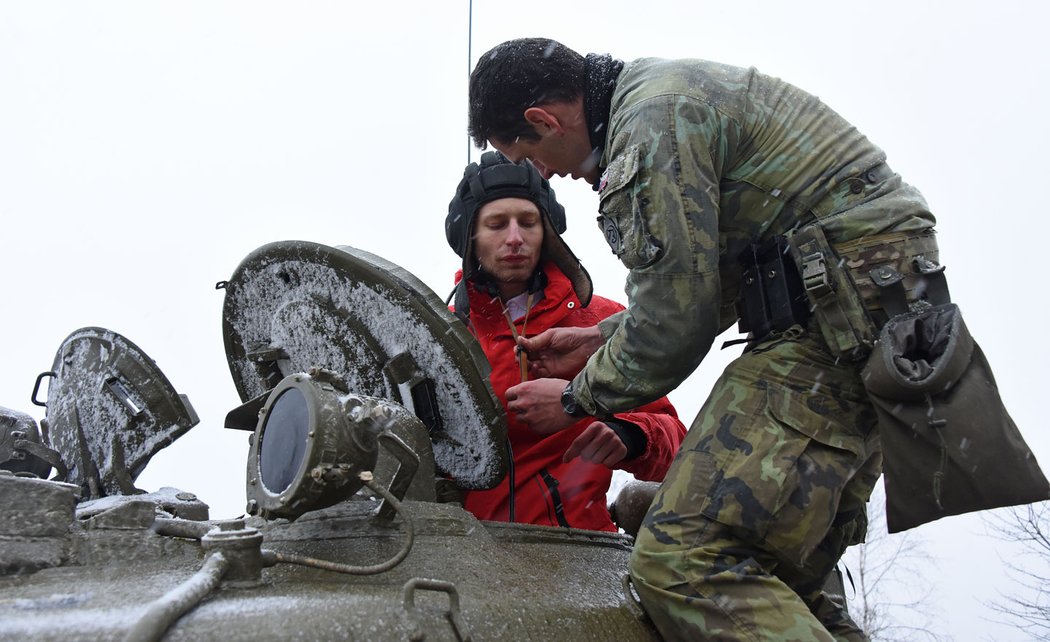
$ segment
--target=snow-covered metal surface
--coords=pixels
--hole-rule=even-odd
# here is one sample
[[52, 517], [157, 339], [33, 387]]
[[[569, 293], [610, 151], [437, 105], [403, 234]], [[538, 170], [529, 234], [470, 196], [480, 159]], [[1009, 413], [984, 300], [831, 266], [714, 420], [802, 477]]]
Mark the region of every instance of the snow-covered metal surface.
[[[167, 641], [213, 639], [234, 640], [465, 640], [599, 640], [648, 641], [658, 639], [653, 628], [626, 599], [620, 583], [627, 571], [631, 539], [625, 535], [558, 528], [480, 522], [456, 504], [410, 501], [394, 524], [375, 520], [375, 501], [360, 497], [304, 516], [294, 522], [247, 519], [248, 529], [256, 529], [267, 551], [352, 565], [366, 565], [387, 559], [402, 545], [405, 518], [415, 523], [415, 544], [400, 564], [377, 574], [347, 575], [320, 568], [280, 563], [262, 569], [260, 581], [247, 586], [222, 583], [159, 634]], [[51, 550], [39, 552], [41, 570], [0, 574], [0, 640], [121, 640], [142, 620], [152, 604], [186, 583], [213, 558], [199, 540], [187, 534], [164, 534], [148, 513], [131, 509], [151, 501], [162, 516], [162, 505], [178, 501], [180, 492], [98, 502], [88, 520], [79, 510], [74, 520], [70, 486], [0, 475], [0, 515], [28, 541], [37, 541], [43, 528], [54, 534]], [[17, 516], [4, 512], [12, 497], [25, 497]], [[214, 523], [206, 538], [223, 525]]]
[[60, 453], [69, 471], [67, 482], [83, 486], [89, 498], [133, 492], [132, 483], [152, 456], [198, 423], [198, 417], [186, 397], [177, 393], [154, 362], [136, 345], [118, 333], [103, 328], [87, 327], [73, 332], [60, 346], [53, 364], [48, 392], [46, 417], [52, 447]]
[[463, 488], [492, 488], [506, 473], [505, 418], [488, 381], [489, 366], [475, 340], [428, 287], [407, 271], [377, 256], [346, 246], [335, 248], [300, 240], [264, 245], [245, 258], [225, 286], [223, 328], [231, 374], [243, 402], [269, 392], [284, 376], [318, 367], [339, 373], [353, 393], [389, 399], [412, 408], [404, 374], [393, 367], [395, 360], [408, 358], [415, 375], [430, 380], [442, 423], [431, 433], [436, 467]]
[[[494, 486], [506, 473], [505, 421], [487, 379], [488, 365], [473, 338], [430, 290], [398, 267], [361, 251], [292, 241], [263, 247], [247, 257], [227, 284], [223, 323], [230, 369], [243, 401], [262, 399], [263, 417], [257, 424], [252, 444], [263, 444], [268, 409], [290, 388], [303, 392], [308, 379], [325, 390], [326, 412], [311, 410], [303, 430], [289, 433], [323, 457], [304, 457], [291, 483], [279, 476], [279, 485], [297, 489], [304, 479], [332, 484], [353, 473], [372, 492], [312, 505], [292, 522], [261, 510], [249, 519], [208, 521], [208, 508], [193, 493], [171, 488], [141, 495], [119, 478], [109, 497], [82, 493], [82, 486], [0, 472], [0, 639], [314, 640], [321, 639], [398, 640], [655, 640], [657, 634], [624, 589], [632, 539], [625, 534], [479, 521], [462, 508], [459, 488]], [[97, 328], [64, 344], [56, 361], [48, 412], [65, 420], [66, 450], [99, 441], [87, 467], [119, 469], [125, 439], [141, 432], [130, 418], [153, 414], [152, 382], [166, 382], [147, 357], [132, 375], [113, 354], [134, 346], [117, 334]], [[374, 423], [381, 452], [346, 460], [339, 451], [363, 446], [319, 439], [326, 430], [353, 434], [353, 423]], [[184, 402], [169, 386], [164, 393], [175, 406]], [[146, 438], [137, 447], [148, 450], [164, 445]], [[259, 466], [249, 462], [248, 475], [261, 478]]]

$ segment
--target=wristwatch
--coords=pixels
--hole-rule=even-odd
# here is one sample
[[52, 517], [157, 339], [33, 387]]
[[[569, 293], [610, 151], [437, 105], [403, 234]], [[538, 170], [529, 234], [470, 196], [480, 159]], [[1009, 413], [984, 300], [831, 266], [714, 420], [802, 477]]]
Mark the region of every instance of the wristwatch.
[[579, 405], [575, 399], [571, 380], [561, 394], [561, 402], [564, 412], [568, 415], [574, 417], [583, 417], [588, 415]]

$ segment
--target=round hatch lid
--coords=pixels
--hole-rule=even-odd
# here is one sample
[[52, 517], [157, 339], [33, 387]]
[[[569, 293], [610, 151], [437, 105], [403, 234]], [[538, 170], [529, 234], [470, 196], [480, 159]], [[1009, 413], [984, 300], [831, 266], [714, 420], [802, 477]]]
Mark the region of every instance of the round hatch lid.
[[428, 287], [408, 271], [376, 255], [344, 245], [336, 248], [306, 241], [282, 241], [260, 247], [245, 258], [224, 286], [223, 334], [231, 373], [242, 402], [260, 398], [290, 374], [322, 368], [342, 375], [349, 392], [396, 401], [415, 413], [430, 430], [436, 467], [466, 489], [492, 488], [505, 476], [508, 464], [505, 415], [489, 384], [489, 364], [475, 339]]
[[69, 472], [66, 481], [80, 485], [86, 492], [85, 499], [137, 492], [132, 483], [142, 471], [151, 457], [199, 422], [198, 417], [187, 397], [176, 392], [154, 361], [132, 342], [116, 332], [99, 327], [87, 327], [75, 331], [60, 345], [50, 374], [51, 379], [47, 390], [46, 417], [52, 447], [59, 452]]

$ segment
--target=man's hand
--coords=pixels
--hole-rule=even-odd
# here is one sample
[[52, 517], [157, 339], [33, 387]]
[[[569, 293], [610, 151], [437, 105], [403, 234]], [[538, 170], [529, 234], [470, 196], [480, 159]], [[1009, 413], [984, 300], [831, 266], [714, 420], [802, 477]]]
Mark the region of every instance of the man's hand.
[[518, 347], [528, 355], [530, 376], [537, 378], [549, 377], [572, 378], [585, 366], [588, 359], [604, 342], [597, 326], [583, 328], [551, 328], [531, 338], [518, 337]]
[[569, 381], [561, 379], [536, 379], [513, 386], [506, 391], [508, 409], [516, 414], [519, 420], [527, 424], [529, 428], [540, 434], [547, 435], [557, 432], [574, 424], [578, 419], [565, 413], [561, 403], [561, 395]]
[[602, 422], [596, 421], [588, 426], [572, 443], [563, 456], [563, 462], [567, 463], [578, 456], [585, 461], [611, 468], [624, 459], [628, 452], [627, 447], [616, 433], [609, 426]]

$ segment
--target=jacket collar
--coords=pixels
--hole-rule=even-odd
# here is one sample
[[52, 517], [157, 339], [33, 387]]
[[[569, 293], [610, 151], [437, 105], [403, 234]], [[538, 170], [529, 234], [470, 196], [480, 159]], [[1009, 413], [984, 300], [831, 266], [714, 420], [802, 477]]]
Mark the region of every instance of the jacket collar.
[[[550, 327], [566, 315], [573, 308], [579, 307], [580, 303], [573, 290], [571, 282], [553, 262], [547, 261], [541, 266], [549, 281], [543, 291], [543, 297], [534, 304], [529, 316], [529, 327], [533, 327], [531, 321], [544, 316], [543, 328]], [[509, 334], [509, 329], [503, 314], [503, 304], [498, 298], [468, 282], [467, 287], [470, 309], [470, 319], [477, 331], [491, 334], [493, 331]], [[557, 318], [549, 317], [551, 313], [557, 314]], [[568, 305], [569, 301], [574, 304], [571, 309]]]

